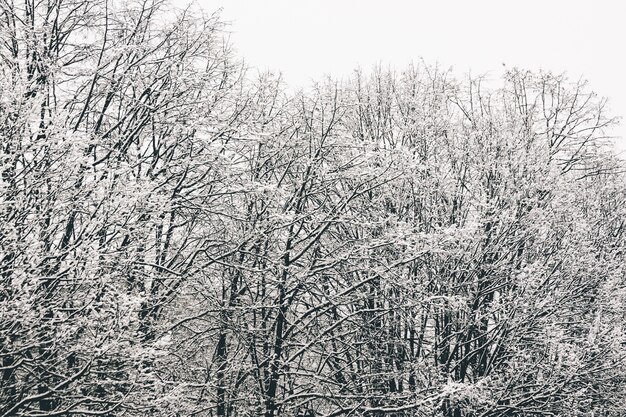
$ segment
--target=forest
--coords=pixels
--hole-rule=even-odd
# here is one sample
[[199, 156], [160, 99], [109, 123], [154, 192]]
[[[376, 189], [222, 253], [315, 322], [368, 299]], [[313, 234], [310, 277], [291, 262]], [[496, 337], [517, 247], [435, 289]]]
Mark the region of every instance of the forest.
[[0, 417], [96, 416], [261, 417], [620, 417], [626, 415], [626, 194], [624, 165], [611, 144], [611, 130], [618, 121], [607, 112], [607, 102], [585, 82], [560, 74], [511, 69], [494, 83], [479, 77], [461, 77], [423, 61], [401, 69], [356, 70], [348, 79], [326, 78], [297, 92], [284, 83], [280, 75], [248, 68], [228, 40], [228, 28], [218, 15], [157, 0], [0, 0]]

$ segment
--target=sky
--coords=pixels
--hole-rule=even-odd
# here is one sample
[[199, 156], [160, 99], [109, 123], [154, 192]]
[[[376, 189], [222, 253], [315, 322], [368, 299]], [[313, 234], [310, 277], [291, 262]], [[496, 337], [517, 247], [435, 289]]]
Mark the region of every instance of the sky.
[[[625, 69], [626, 5], [617, 0], [527, 0], [523, 1], [489, 0], [456, 1], [446, 0], [413, 1], [403, 0], [195, 0], [207, 13], [220, 9], [222, 19], [228, 22], [231, 40], [237, 51], [251, 67], [280, 71], [287, 83], [296, 88], [305, 87], [327, 75], [345, 78], [358, 66], [366, 70], [377, 64], [400, 69], [423, 58], [427, 64], [437, 64], [442, 68], [451, 68], [455, 74], [487, 75], [496, 78], [500, 76], [505, 68], [541, 69], [555, 73], [566, 72], [571, 79], [583, 78], [588, 80], [592, 89], [609, 100], [611, 115], [626, 117], [626, 73]], [[616, 136], [626, 137], [626, 123], [614, 130]], [[626, 153], [626, 139], [620, 139], [617, 145], [618, 150]]]

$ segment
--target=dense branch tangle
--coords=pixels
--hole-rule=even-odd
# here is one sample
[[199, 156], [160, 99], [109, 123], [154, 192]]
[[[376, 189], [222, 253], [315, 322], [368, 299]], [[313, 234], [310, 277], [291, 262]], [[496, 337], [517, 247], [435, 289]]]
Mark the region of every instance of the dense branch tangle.
[[292, 95], [272, 73], [252, 77], [231, 53], [218, 18], [157, 2], [1, 1], [0, 108], [2, 199], [0, 223], [0, 351], [1, 361], [0, 414], [10, 416], [82, 415], [329, 416], [518, 416], [623, 415], [624, 397], [624, 195], [620, 164], [604, 143], [613, 120], [604, 115], [604, 104], [582, 84], [551, 74], [509, 71], [500, 88], [488, 87], [483, 79], [456, 80], [450, 73], [421, 64], [397, 74], [376, 69], [341, 83], [330, 80]]

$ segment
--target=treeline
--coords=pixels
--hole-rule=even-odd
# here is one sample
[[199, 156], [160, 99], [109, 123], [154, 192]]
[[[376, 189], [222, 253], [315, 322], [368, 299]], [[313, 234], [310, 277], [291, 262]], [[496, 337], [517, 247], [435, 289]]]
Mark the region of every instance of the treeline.
[[573, 82], [563, 76], [512, 70], [493, 88], [479, 78], [456, 79], [448, 72], [422, 63], [397, 72], [379, 69], [342, 81], [326, 80], [304, 92], [289, 93], [275, 74], [251, 75], [227, 46], [219, 17], [174, 8], [160, 1], [0, 0], [0, 416], [394, 416], [486, 417], [507, 416], [622, 416], [626, 414], [625, 257], [626, 196], [622, 162], [615, 157], [606, 136], [615, 121], [605, 114], [605, 101], [592, 93], [584, 82]]

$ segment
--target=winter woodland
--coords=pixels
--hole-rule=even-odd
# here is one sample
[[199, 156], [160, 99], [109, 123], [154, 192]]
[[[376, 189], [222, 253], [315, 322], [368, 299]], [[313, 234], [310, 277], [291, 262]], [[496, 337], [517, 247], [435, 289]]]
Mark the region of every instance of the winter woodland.
[[175, 7], [159, 0], [0, 0], [0, 415], [8, 417], [96, 416], [317, 417], [543, 417], [618, 417], [626, 415], [626, 193], [623, 161], [615, 156], [609, 136], [615, 121], [587, 83], [561, 75], [512, 69], [494, 85], [423, 63], [396, 70], [355, 71], [351, 79], [324, 79], [300, 92], [286, 87], [279, 75], [248, 70], [229, 44], [220, 16]]

